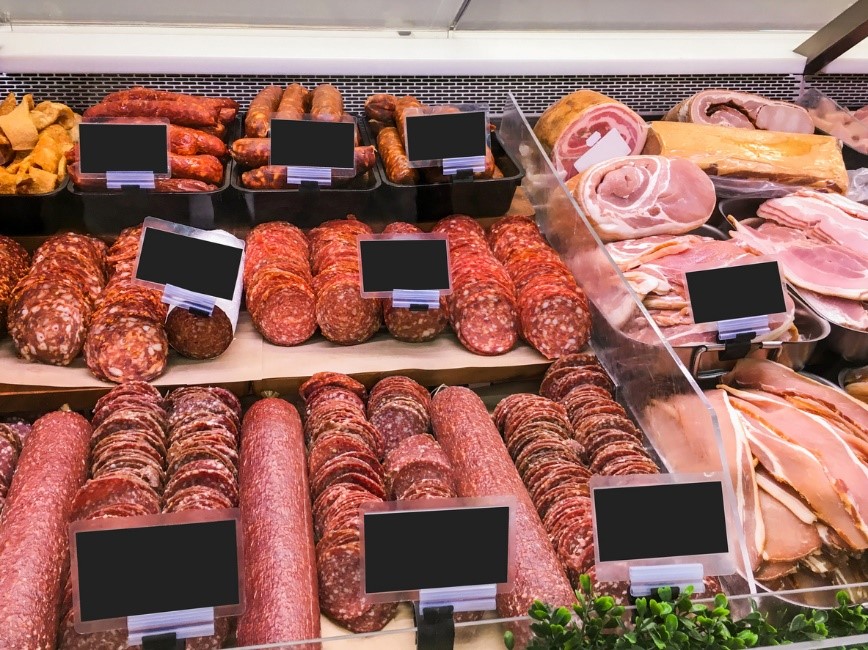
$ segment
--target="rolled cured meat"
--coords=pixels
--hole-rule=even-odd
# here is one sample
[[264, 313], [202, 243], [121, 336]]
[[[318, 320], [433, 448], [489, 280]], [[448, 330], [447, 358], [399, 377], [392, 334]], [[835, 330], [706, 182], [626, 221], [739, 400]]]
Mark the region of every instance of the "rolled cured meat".
[[808, 112], [800, 106], [787, 102], [768, 99], [759, 95], [720, 89], [713, 89], [700, 92], [679, 103], [666, 114], [664, 120], [751, 129], [807, 134], [814, 134], [814, 124]]
[[695, 163], [682, 159], [671, 159], [660, 156], [643, 155], [616, 158], [596, 164], [568, 182], [568, 187], [602, 239], [607, 242], [657, 235], [675, 235], [687, 233], [705, 223], [711, 215], [716, 205], [715, 189], [711, 180]]
[[626, 106], [615, 100], [594, 91], [583, 89], [566, 96], [547, 109], [534, 127], [534, 132], [550, 156], [558, 171], [565, 172], [565, 180], [578, 174], [574, 164], [611, 130], [617, 130], [629, 149], [629, 154], [640, 153], [645, 143], [648, 128], [641, 117]]

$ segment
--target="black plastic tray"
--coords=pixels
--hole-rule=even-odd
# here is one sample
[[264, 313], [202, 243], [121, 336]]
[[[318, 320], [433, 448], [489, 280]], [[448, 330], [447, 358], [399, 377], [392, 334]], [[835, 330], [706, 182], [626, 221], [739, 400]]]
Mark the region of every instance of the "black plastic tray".
[[[232, 188], [241, 195], [251, 222], [255, 224], [275, 220], [285, 220], [304, 228], [314, 227], [327, 220], [344, 218], [350, 213], [362, 219], [375, 217], [375, 197], [382, 184], [381, 176], [376, 166], [364, 175], [353, 179], [348, 186], [321, 188], [317, 186], [274, 190], [256, 190], [241, 186], [240, 174], [248, 169], [233, 163], [231, 182]], [[362, 145], [374, 144], [362, 118], [356, 115]]]
[[89, 233], [99, 235], [116, 234], [125, 228], [138, 225], [148, 216], [205, 229], [215, 228], [215, 213], [225, 191], [229, 186], [231, 160], [225, 164], [223, 181], [217, 190], [206, 192], [159, 192], [134, 188], [119, 190], [79, 190], [69, 183], [69, 189], [81, 202], [84, 223]]
[[53, 231], [57, 225], [70, 211], [75, 201], [64, 192], [69, 180], [67, 176], [53, 192], [33, 195], [7, 194], [0, 195], [0, 234], [9, 235], [34, 235]]
[[525, 174], [519, 162], [505, 150], [496, 132], [491, 135], [491, 148], [497, 165], [503, 174], [504, 178], [481, 180], [457, 180], [441, 183], [426, 183], [415, 185], [398, 185], [389, 180], [378, 151], [377, 164], [384, 183], [380, 196], [380, 213], [387, 214], [406, 221], [431, 221], [440, 219], [451, 214], [463, 214], [475, 217], [490, 217], [501, 216], [507, 213], [515, 193]]

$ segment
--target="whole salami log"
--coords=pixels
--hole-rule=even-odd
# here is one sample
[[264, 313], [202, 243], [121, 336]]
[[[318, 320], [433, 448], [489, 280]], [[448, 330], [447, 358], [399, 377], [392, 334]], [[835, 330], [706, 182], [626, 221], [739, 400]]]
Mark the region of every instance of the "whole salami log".
[[294, 83], [287, 87], [283, 92], [281, 100], [278, 106], [277, 112], [281, 118], [300, 120], [309, 109], [311, 100], [311, 93], [300, 84]]
[[[240, 468], [240, 504], [244, 539], [246, 612], [239, 620], [237, 634], [238, 644], [244, 646], [320, 638], [320, 617], [311, 507], [308, 490], [306, 452], [301, 421], [295, 408], [284, 400], [268, 398], [259, 401], [249, 409], [243, 420]], [[314, 645], [298, 647], [313, 649]]]
[[211, 315], [196, 314], [187, 309], [179, 308], [172, 309], [167, 316], [165, 327], [169, 345], [183, 356], [197, 360], [217, 358], [231, 345], [234, 335], [231, 320], [219, 307], [215, 306]]
[[278, 86], [268, 86], [259, 92], [251, 102], [245, 118], [245, 134], [249, 137], [267, 137], [270, 127], [270, 119], [279, 106], [284, 90]]
[[312, 93], [310, 114], [313, 119], [318, 121], [337, 122], [343, 118], [344, 112], [343, 98], [339, 90], [330, 84], [321, 84], [314, 89]]
[[405, 152], [404, 145], [397, 129], [393, 127], [382, 128], [377, 136], [377, 146], [389, 180], [394, 183], [404, 185], [410, 185], [419, 183], [419, 171], [409, 166], [409, 160]]
[[220, 123], [220, 109], [197, 103], [189, 103], [173, 101], [134, 99], [126, 99], [118, 101], [108, 101], [93, 106], [85, 110], [84, 117], [148, 117], [167, 118], [171, 123], [193, 127], [216, 126]]
[[478, 497], [500, 495], [512, 495], [517, 499], [515, 530], [514, 568], [516, 572], [512, 592], [497, 595], [498, 614], [505, 617], [524, 616], [535, 598], [558, 605], [571, 602], [574, 596], [568, 580], [527, 491], [485, 406], [479, 397], [465, 387], [448, 387], [436, 394], [432, 401], [432, 423], [435, 435], [454, 468], [458, 494], [462, 497]]
[[215, 157], [211, 155], [200, 155], [182, 156], [171, 153], [170, 158], [171, 175], [176, 178], [195, 180], [216, 185], [222, 181], [224, 171], [222, 163]]
[[83, 417], [71, 412], [55, 412], [46, 415], [35, 422], [24, 447], [0, 521], [0, 621], [0, 647], [18, 650], [49, 650], [54, 648], [57, 634], [63, 573], [68, 562], [67, 526], [74, 496], [86, 479], [88, 450], [91, 427]]

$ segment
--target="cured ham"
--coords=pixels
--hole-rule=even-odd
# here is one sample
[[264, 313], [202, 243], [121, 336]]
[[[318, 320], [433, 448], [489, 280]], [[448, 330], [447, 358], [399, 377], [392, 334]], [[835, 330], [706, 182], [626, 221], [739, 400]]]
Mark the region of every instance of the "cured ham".
[[780, 364], [765, 360], [753, 359], [743, 359], [736, 364], [732, 371], [723, 377], [723, 383], [740, 388], [759, 390], [782, 397], [790, 401], [794, 400], [804, 408], [807, 403], [813, 403], [817, 414], [828, 413], [829, 417], [841, 419], [851, 424], [863, 439], [868, 439], [868, 406], [853, 398], [843, 391], [836, 390], [803, 376]]
[[846, 194], [849, 180], [838, 140], [830, 136], [741, 129], [722, 126], [660, 121], [651, 123], [643, 153], [691, 160], [716, 180], [738, 180], [740, 184], [750, 186], [758, 181], [775, 183], [782, 186], [807, 187]]
[[706, 174], [695, 164], [687, 160], [666, 158], [661, 156], [628, 156], [608, 160], [595, 164], [568, 182], [568, 187], [601, 238], [608, 242], [662, 234], [675, 235], [686, 233], [705, 223], [713, 212], [716, 202], [714, 186]]
[[815, 127], [809, 114], [803, 107], [787, 102], [768, 99], [759, 95], [720, 89], [712, 89], [699, 92], [678, 104], [666, 114], [663, 120], [751, 129], [807, 134], [813, 134]]
[[771, 199], [762, 204], [757, 211], [758, 216], [783, 226], [799, 230], [808, 238], [827, 243], [837, 244], [868, 258], [868, 216], [868, 212], [859, 204], [844, 197], [838, 197], [837, 201], [831, 202], [824, 198], [824, 194], [808, 190], [804, 190], [781, 198]]
[[[657, 236], [607, 244], [607, 250], [622, 270], [625, 278], [636, 293], [663, 334], [672, 345], [685, 346], [716, 342], [716, 333], [712, 327], [694, 324], [689, 308], [689, 302], [684, 277], [686, 272], [700, 268], [718, 267], [746, 263], [753, 259], [753, 254], [732, 241], [722, 241], [696, 235], [670, 236]], [[770, 331], [761, 338], [764, 340], [791, 340], [799, 336], [794, 327], [795, 305], [790, 297], [786, 294], [787, 311], [782, 314], [773, 315], [770, 320]]]
[[868, 300], [868, 259], [840, 245], [823, 243], [808, 239], [782, 241], [768, 237], [765, 233], [729, 217], [729, 221], [733, 226], [732, 237], [746, 248], [760, 255], [774, 256], [781, 265], [786, 279], [794, 285], [827, 295], [858, 301]]
[[615, 129], [626, 146], [625, 154], [637, 154], [641, 152], [646, 140], [647, 128], [645, 121], [637, 114], [621, 103], [597, 92], [584, 89], [565, 96], [546, 110], [535, 125], [534, 132], [550, 157], [557, 171], [564, 175], [564, 181], [578, 174], [575, 163], [609, 132]]

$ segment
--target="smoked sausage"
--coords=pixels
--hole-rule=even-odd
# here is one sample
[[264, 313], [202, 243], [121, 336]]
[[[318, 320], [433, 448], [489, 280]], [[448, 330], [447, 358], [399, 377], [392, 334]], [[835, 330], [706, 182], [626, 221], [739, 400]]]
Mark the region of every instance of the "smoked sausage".
[[220, 109], [199, 103], [189, 103], [173, 101], [158, 100], [126, 99], [126, 100], [103, 102], [90, 107], [84, 111], [83, 117], [146, 117], [165, 118], [174, 124], [193, 127], [214, 127], [220, 124]]
[[175, 125], [170, 125], [169, 132], [171, 153], [182, 155], [197, 155], [206, 154], [220, 158], [226, 155], [227, 149], [225, 144], [220, 138], [197, 129]]
[[216, 157], [209, 155], [180, 156], [175, 154], [170, 154], [171, 175], [175, 178], [197, 180], [216, 185], [222, 181], [224, 171], [222, 163]]
[[517, 501], [515, 528], [514, 565], [514, 585], [511, 591], [497, 596], [497, 611], [503, 617], [525, 616], [535, 598], [560, 606], [573, 601], [574, 596], [570, 584], [528, 493], [482, 400], [469, 389], [462, 387], [448, 387], [437, 393], [432, 400], [432, 425], [436, 437], [454, 467], [459, 497], [479, 497], [511, 494]]
[[259, 92], [251, 102], [245, 120], [245, 134], [249, 137], [266, 137], [269, 133], [271, 117], [278, 108], [283, 95], [283, 89], [279, 86], [268, 86]]
[[343, 99], [339, 90], [330, 84], [321, 84], [315, 88], [312, 94], [310, 116], [315, 120], [319, 121], [336, 122], [342, 120], [344, 113]]
[[410, 185], [419, 183], [419, 173], [417, 169], [410, 167], [408, 158], [405, 152], [403, 142], [400, 137], [398, 130], [394, 127], [382, 128], [377, 137], [377, 146], [389, 180], [395, 184]]
[[379, 122], [386, 126], [394, 126], [395, 112], [397, 101], [396, 95], [388, 94], [375, 94], [368, 97], [365, 102], [364, 108], [366, 116], [369, 120], [374, 120]]
[[242, 426], [240, 468], [240, 504], [244, 543], [246, 612], [238, 620], [237, 637], [240, 647], [320, 638], [320, 614], [311, 507], [304, 436], [300, 417], [292, 405], [278, 398], [266, 398], [255, 403], [245, 415]]
[[[243, 186], [252, 189], [285, 189], [293, 186], [287, 183], [287, 175], [286, 166], [266, 165], [241, 173], [241, 181]], [[376, 159], [376, 153], [373, 146], [362, 146], [355, 148], [354, 154], [356, 174], [356, 178], [364, 174], [372, 168]], [[335, 180], [334, 185], [339, 185], [346, 180]], [[262, 145], [257, 144], [252, 146], [253, 150]], [[252, 153], [248, 160], [255, 161]], [[257, 155], [262, 156], [261, 150]], [[240, 162], [241, 158], [235, 158]], [[268, 146], [270, 152], [270, 142]], [[265, 160], [269, 160], [266, 155]]]
[[62, 580], [69, 556], [67, 527], [74, 497], [87, 478], [88, 453], [91, 427], [85, 418], [72, 412], [52, 412], [36, 421], [24, 445], [0, 521], [0, 647], [19, 650], [43, 650], [55, 647], [62, 594]]
[[310, 92], [303, 86], [297, 83], [293, 83], [284, 90], [278, 107], [277, 112], [281, 118], [300, 120], [309, 109], [310, 105]]

